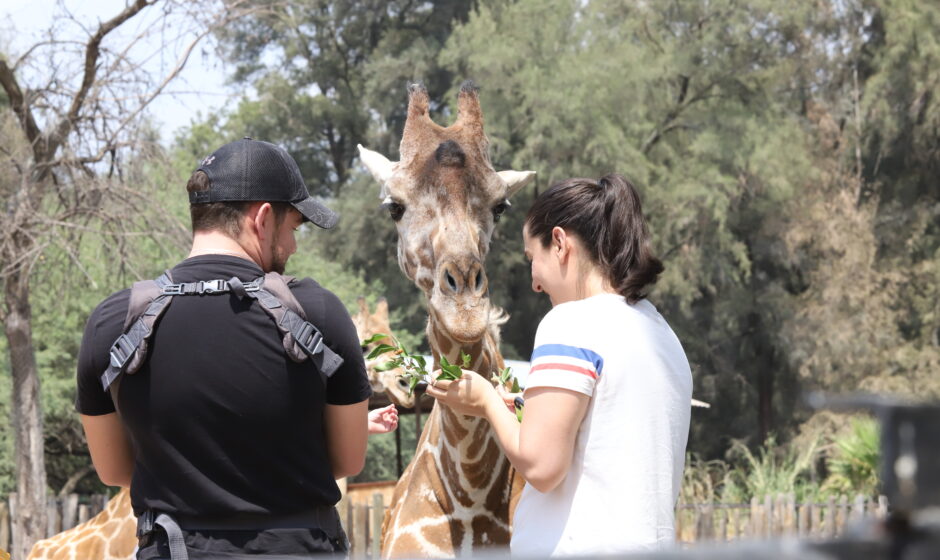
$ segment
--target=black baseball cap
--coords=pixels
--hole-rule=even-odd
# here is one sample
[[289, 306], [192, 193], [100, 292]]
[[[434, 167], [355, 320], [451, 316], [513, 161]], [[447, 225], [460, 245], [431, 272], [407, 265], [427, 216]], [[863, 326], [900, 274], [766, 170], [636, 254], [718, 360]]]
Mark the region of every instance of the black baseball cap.
[[282, 148], [273, 144], [245, 137], [221, 147], [203, 160], [197, 170], [205, 172], [209, 179], [209, 190], [189, 193], [190, 204], [236, 201], [288, 202], [299, 211], [305, 219], [324, 229], [335, 227], [339, 218], [337, 214], [310, 196], [295, 160]]

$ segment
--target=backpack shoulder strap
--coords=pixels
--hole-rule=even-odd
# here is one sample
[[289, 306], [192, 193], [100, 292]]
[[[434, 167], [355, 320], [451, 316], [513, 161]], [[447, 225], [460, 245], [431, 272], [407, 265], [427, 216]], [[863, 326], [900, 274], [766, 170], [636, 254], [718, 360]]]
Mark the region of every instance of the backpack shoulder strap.
[[320, 372], [325, 386], [327, 378], [331, 377], [342, 364], [344, 360], [324, 343], [322, 334], [314, 325], [307, 321], [304, 310], [290, 290], [289, 283], [295, 279], [270, 271], [264, 276], [261, 290], [248, 294], [258, 300], [262, 307], [274, 320], [283, 337], [284, 349], [293, 360], [300, 362], [309, 357]]
[[137, 372], [147, 356], [148, 342], [152, 336], [154, 325], [166, 310], [173, 296], [163, 294], [163, 287], [172, 283], [169, 270], [155, 280], [147, 280], [134, 283], [131, 290], [127, 313], [125, 317], [123, 333], [112, 345], [109, 356], [110, 363], [100, 378], [105, 391], [109, 391], [116, 410], [120, 414], [117, 397], [122, 373], [132, 374]]

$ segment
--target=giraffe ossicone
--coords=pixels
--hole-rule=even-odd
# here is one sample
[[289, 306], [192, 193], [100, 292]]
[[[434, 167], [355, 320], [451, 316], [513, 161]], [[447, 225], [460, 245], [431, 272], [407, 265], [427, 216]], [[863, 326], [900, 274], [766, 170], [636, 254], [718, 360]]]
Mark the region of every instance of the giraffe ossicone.
[[[504, 366], [499, 350], [499, 328], [506, 320], [505, 314], [491, 304], [484, 264], [496, 222], [508, 206], [509, 198], [534, 179], [534, 171], [495, 171], [490, 161], [477, 89], [467, 82], [459, 91], [457, 121], [445, 128], [431, 121], [427, 90], [421, 85], [409, 86], [409, 106], [397, 163], [359, 145], [361, 160], [380, 185], [380, 195], [398, 231], [398, 262], [402, 272], [424, 292], [429, 307], [428, 339], [437, 368], [441, 355], [458, 364], [461, 352], [471, 356], [470, 368], [486, 376]], [[508, 545], [514, 474], [486, 420], [464, 416], [436, 403], [427, 421], [413, 459], [399, 481], [383, 526], [383, 557], [453, 556], [484, 547]]]

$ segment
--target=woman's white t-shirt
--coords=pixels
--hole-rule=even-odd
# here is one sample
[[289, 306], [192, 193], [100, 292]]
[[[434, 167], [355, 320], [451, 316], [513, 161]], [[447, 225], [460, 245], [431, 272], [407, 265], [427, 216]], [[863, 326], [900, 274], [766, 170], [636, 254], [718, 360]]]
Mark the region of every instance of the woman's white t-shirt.
[[540, 322], [525, 388], [556, 387], [580, 392], [592, 398], [577, 436], [571, 467], [559, 486], [545, 494], [526, 484], [514, 515], [511, 548], [513, 555], [561, 556], [655, 550], [669, 547], [674, 541], [674, 509], [680, 488], [689, 428], [692, 381], [689, 364], [678, 339], [654, 306], [644, 299], [630, 306], [621, 295], [604, 294], [555, 306]]

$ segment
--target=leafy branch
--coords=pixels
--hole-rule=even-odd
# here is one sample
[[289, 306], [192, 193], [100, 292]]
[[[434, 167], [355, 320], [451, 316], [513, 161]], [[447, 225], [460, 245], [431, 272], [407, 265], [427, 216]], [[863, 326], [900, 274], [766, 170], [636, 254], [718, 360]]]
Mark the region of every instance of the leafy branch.
[[[386, 371], [399, 368], [405, 372], [400, 376], [409, 382], [409, 395], [413, 393], [416, 386], [421, 382], [430, 383], [431, 377], [428, 371], [425, 357], [421, 355], [412, 355], [397, 338], [383, 333], [378, 333], [362, 342], [362, 346], [368, 346], [384, 339], [392, 343], [384, 342], [378, 344], [368, 355], [367, 359], [371, 360], [388, 353], [393, 354], [391, 359], [375, 366], [376, 371]], [[462, 377], [462, 368], [469, 367], [471, 358], [465, 353], [461, 352], [461, 365], [451, 364], [445, 356], [441, 355], [441, 374], [437, 376], [436, 380], [456, 380]]]
[[[404, 372], [400, 377], [407, 380], [409, 385], [409, 395], [413, 394], [414, 390], [419, 383], [424, 382], [430, 384], [431, 377], [428, 371], [425, 357], [421, 355], [412, 355], [397, 338], [383, 333], [378, 333], [361, 342], [361, 346], [366, 347], [379, 342], [377, 346], [369, 353], [366, 359], [371, 360], [386, 354], [392, 354], [392, 358], [374, 367], [376, 371], [386, 371], [399, 368]], [[462, 351], [460, 357], [461, 361], [460, 365], [450, 363], [445, 356], [441, 355], [440, 360], [441, 373], [437, 376], [435, 380], [457, 380], [461, 378], [463, 373], [462, 369], [470, 367], [471, 357]], [[511, 367], [507, 367], [493, 373], [490, 380], [501, 387], [511, 387], [510, 392], [519, 393], [521, 389], [517, 378], [513, 375]], [[516, 418], [521, 422], [522, 418], [524, 402], [521, 397], [516, 397], [514, 401]]]

